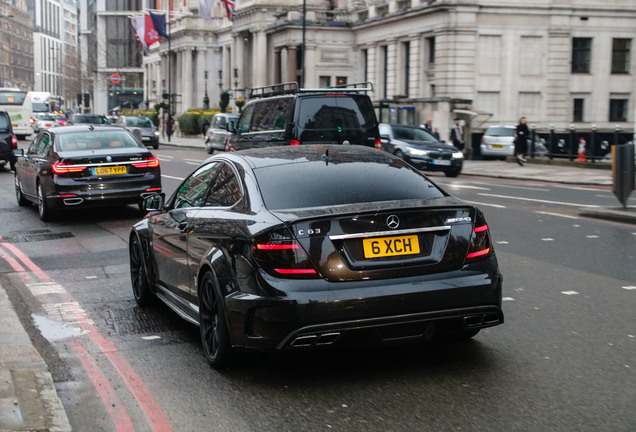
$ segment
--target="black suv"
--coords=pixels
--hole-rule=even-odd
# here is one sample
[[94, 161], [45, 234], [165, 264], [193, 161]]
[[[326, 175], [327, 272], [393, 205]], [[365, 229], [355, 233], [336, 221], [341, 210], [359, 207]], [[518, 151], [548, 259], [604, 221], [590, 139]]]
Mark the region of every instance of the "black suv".
[[291, 82], [250, 89], [249, 100], [235, 125], [228, 125], [228, 130], [234, 133], [225, 150], [233, 151], [256, 147], [309, 144], [353, 144], [381, 148], [378, 124], [371, 100], [365, 92], [373, 90], [371, 83], [359, 83], [321, 89], [299, 89], [297, 83]]
[[10, 165], [11, 170], [15, 170], [16, 157], [12, 151], [18, 147], [18, 141], [13, 132], [10, 116], [6, 111], [0, 109], [0, 165], [3, 166], [8, 162]]

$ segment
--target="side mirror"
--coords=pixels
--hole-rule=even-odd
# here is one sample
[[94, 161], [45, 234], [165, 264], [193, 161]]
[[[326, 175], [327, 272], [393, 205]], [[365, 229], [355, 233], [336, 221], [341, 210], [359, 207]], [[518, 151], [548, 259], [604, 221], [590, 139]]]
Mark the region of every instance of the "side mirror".
[[158, 211], [163, 211], [165, 202], [165, 193], [157, 193], [159, 194], [152, 195], [144, 199], [144, 209], [151, 212]]
[[13, 149], [13, 154], [17, 157], [23, 157], [24, 155], [24, 149]]

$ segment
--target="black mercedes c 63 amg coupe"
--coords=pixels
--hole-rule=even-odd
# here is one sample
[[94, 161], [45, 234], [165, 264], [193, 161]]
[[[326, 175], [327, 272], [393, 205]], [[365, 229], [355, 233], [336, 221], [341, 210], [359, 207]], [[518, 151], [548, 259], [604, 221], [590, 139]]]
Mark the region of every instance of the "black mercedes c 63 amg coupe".
[[502, 280], [486, 220], [479, 209], [448, 194], [407, 163], [386, 152], [362, 146], [311, 145], [255, 149], [213, 156], [193, 172], [167, 201], [162, 193], [146, 199], [147, 216], [133, 227], [129, 241], [130, 263], [133, 293], [138, 305], [145, 305], [158, 297], [186, 320], [199, 326], [205, 357], [214, 368], [229, 364], [236, 349], [253, 349], [265, 351], [308, 349], [333, 346], [374, 345], [420, 341], [438, 337], [470, 338], [483, 328], [502, 324]]

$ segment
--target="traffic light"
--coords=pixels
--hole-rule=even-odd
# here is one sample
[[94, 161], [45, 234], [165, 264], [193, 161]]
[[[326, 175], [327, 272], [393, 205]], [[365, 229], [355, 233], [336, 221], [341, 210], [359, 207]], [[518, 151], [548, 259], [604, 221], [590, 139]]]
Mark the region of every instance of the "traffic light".
[[85, 107], [89, 107], [90, 105], [90, 94], [88, 93], [84, 93], [84, 105]]
[[169, 94], [165, 92], [163, 93], [162, 94], [162, 99], [166, 100], [167, 99], [169, 98]]
[[77, 106], [82, 105], [82, 95], [83, 94], [79, 93], [77, 95]]

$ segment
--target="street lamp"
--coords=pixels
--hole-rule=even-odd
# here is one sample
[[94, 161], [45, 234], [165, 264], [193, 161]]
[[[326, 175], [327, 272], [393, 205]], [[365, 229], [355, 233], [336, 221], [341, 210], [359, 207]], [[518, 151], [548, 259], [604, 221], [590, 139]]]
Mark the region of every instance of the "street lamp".
[[207, 70], [204, 71], [205, 91], [203, 99], [203, 104], [205, 110], [209, 109], [209, 100], [207, 88], [208, 72]]
[[223, 85], [223, 72], [222, 70], [218, 70], [218, 76], [219, 80], [218, 85], [219, 85], [219, 89], [222, 89]]

